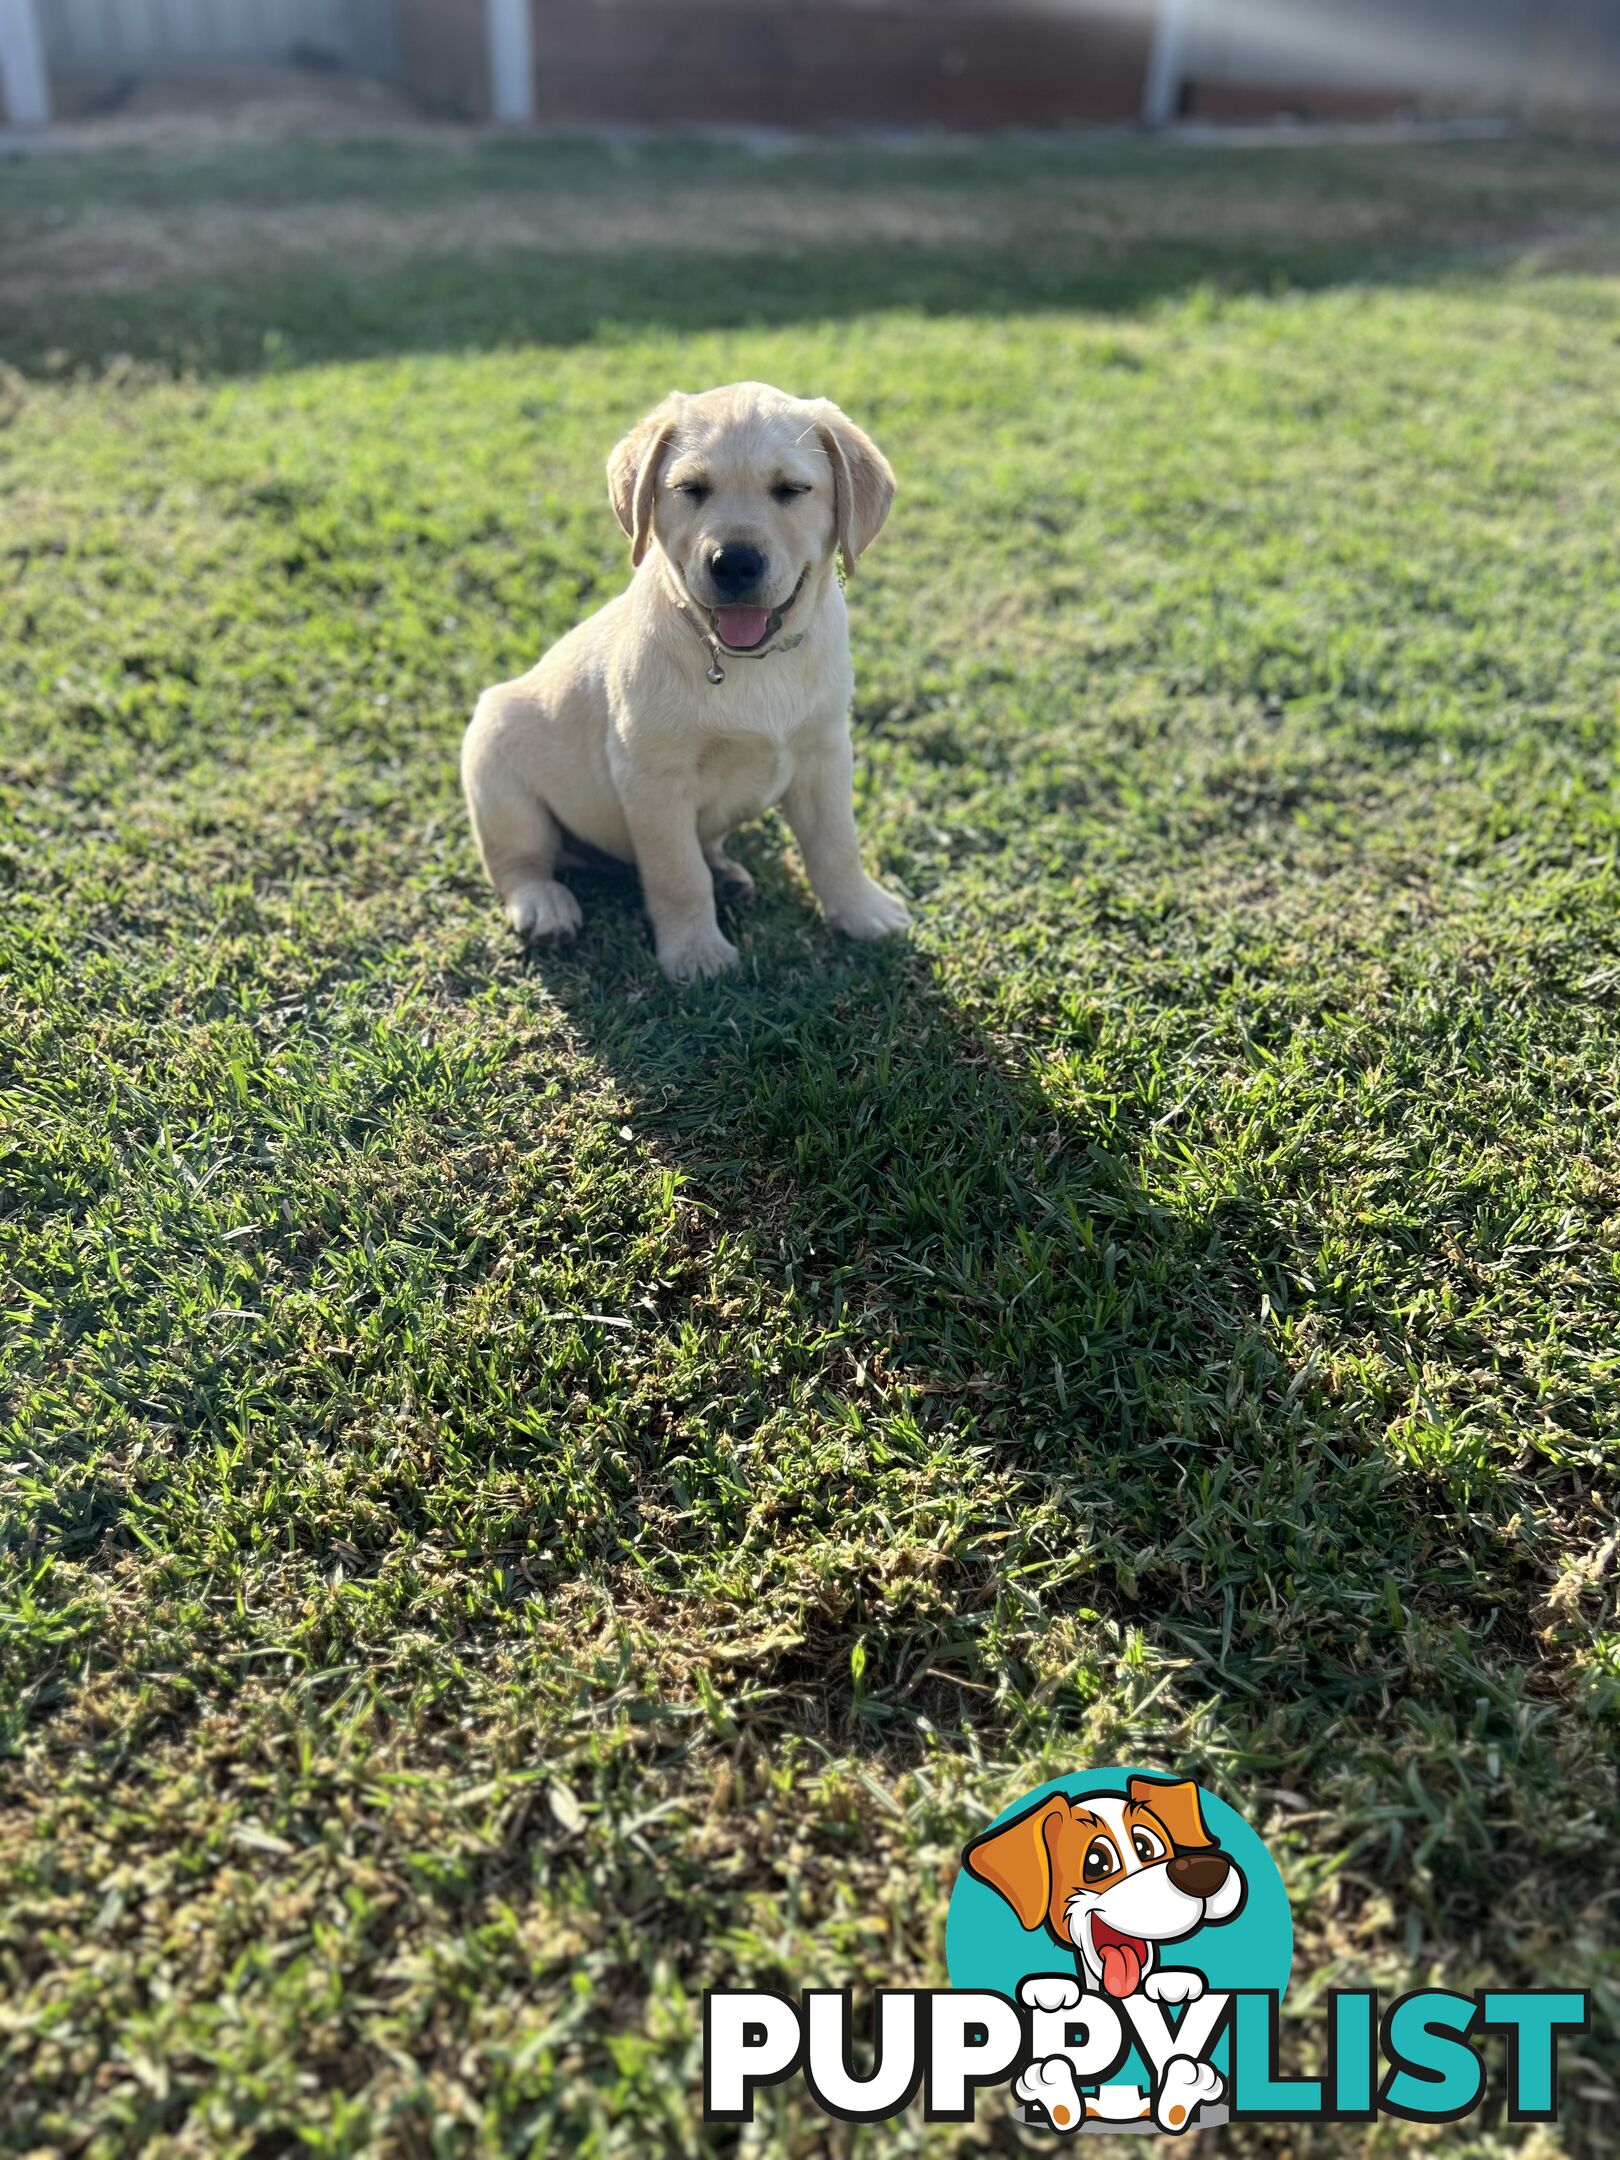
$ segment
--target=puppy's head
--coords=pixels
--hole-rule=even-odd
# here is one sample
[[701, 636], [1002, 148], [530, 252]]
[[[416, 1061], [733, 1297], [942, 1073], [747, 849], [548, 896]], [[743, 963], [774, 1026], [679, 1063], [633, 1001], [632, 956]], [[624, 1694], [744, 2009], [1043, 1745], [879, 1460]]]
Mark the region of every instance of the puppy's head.
[[1235, 1917], [1247, 1892], [1241, 1873], [1205, 1827], [1194, 1783], [1132, 1777], [1124, 1794], [1052, 1795], [969, 1845], [963, 1857], [968, 1870], [1007, 1900], [1026, 1929], [1040, 1928], [1076, 1954], [1092, 1986], [1119, 1998], [1133, 1994], [1156, 1959], [1156, 1945]]
[[765, 385], [743, 383], [692, 396], [674, 392], [620, 441], [607, 462], [610, 499], [638, 565], [652, 546], [660, 549], [716, 639], [733, 650], [764, 650], [778, 637], [791, 611], [821, 584], [840, 550], [848, 571], [885, 523], [895, 490], [894, 474], [874, 444], [830, 402], [797, 400]]

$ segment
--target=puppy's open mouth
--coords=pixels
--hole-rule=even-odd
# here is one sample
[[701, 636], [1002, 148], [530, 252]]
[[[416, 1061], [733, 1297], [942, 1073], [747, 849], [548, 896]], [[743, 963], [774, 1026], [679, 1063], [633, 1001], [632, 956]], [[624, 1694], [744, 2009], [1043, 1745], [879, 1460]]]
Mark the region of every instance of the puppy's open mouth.
[[778, 608], [770, 609], [729, 605], [703, 611], [713, 634], [724, 648], [734, 651], [758, 650], [778, 634], [786, 617], [796, 603], [808, 575], [807, 567], [789, 596]]
[[1089, 1917], [1092, 1945], [1100, 1963], [1104, 1989], [1111, 1996], [1122, 1999], [1134, 1993], [1147, 1963], [1149, 1951], [1147, 1940], [1128, 1935], [1114, 1928], [1094, 1912]]

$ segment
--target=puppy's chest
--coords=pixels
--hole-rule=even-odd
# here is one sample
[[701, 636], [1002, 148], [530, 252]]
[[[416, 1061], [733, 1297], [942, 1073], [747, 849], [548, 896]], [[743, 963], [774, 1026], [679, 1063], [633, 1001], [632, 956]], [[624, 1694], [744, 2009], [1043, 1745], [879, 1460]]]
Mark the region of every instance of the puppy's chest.
[[709, 736], [699, 754], [697, 770], [699, 823], [705, 837], [756, 816], [778, 801], [791, 783], [795, 767], [793, 744], [768, 734], [740, 731]]

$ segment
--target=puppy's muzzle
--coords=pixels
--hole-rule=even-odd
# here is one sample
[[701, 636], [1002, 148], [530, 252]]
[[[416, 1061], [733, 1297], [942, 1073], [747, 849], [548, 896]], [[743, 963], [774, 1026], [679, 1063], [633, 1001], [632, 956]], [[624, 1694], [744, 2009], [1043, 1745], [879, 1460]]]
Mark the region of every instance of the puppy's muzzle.
[[750, 542], [730, 539], [713, 547], [702, 559], [704, 592], [692, 594], [707, 617], [710, 636], [732, 653], [757, 652], [773, 640], [804, 583], [803, 576], [786, 599], [773, 604], [768, 589], [772, 581], [768, 557]]
[[804, 630], [789, 638], [779, 638], [785, 620], [799, 599], [811, 572], [806, 564], [790, 594], [777, 607], [733, 603], [710, 605], [700, 600], [686, 587], [687, 596], [675, 602], [697, 637], [710, 651], [709, 681], [717, 684], [726, 680], [720, 654], [749, 658], [760, 658], [772, 651], [789, 651], [804, 641]]

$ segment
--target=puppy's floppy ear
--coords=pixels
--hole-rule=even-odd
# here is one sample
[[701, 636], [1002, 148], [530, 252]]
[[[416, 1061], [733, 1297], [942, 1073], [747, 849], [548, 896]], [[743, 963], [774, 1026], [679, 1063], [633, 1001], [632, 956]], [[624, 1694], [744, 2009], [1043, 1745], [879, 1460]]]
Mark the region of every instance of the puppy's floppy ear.
[[1169, 1833], [1177, 1852], [1213, 1847], [1216, 1843], [1204, 1824], [1196, 1785], [1190, 1781], [1162, 1782], [1158, 1780], [1135, 1777], [1128, 1780], [1128, 1795], [1130, 1799], [1151, 1809]]
[[632, 563], [639, 566], [651, 541], [653, 509], [658, 472], [685, 400], [681, 393], [671, 393], [618, 442], [607, 461], [608, 491], [615, 515], [631, 543]]
[[872, 543], [886, 521], [896, 493], [896, 479], [885, 457], [868, 436], [827, 400], [817, 400], [812, 408], [817, 432], [831, 464], [834, 479], [836, 531], [846, 573], [852, 572], [861, 553]]
[[1047, 1914], [1053, 1886], [1052, 1858], [1046, 1835], [1047, 1824], [1061, 1819], [1068, 1812], [1069, 1802], [1061, 1794], [1040, 1802], [1008, 1823], [971, 1842], [964, 1851], [964, 1864], [970, 1873], [999, 1893], [1012, 1907], [1023, 1927], [1031, 1930], [1041, 1925]]

